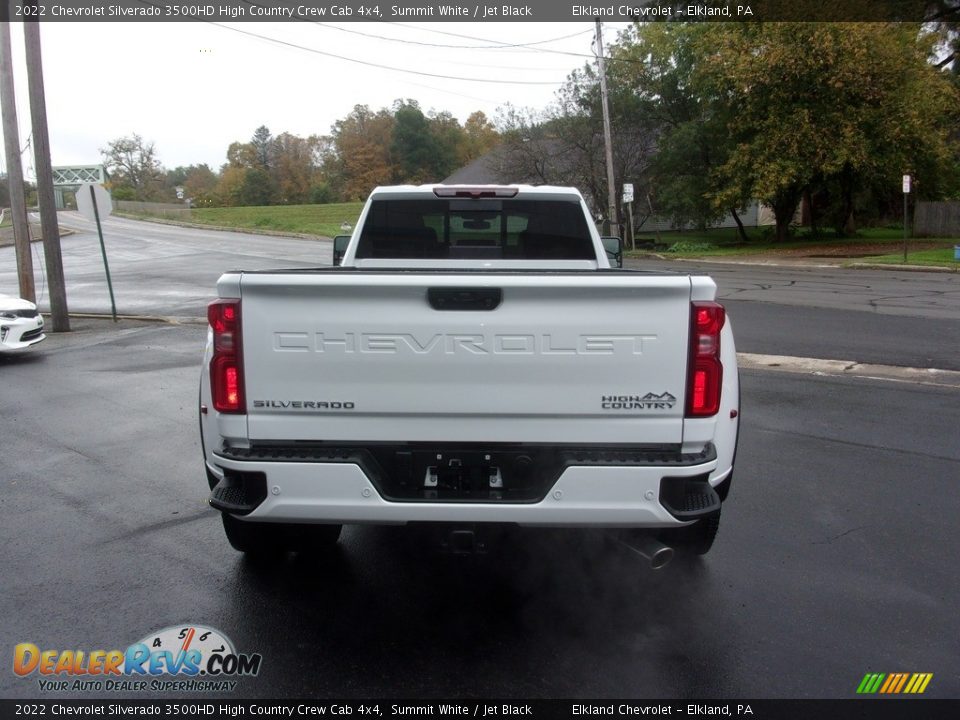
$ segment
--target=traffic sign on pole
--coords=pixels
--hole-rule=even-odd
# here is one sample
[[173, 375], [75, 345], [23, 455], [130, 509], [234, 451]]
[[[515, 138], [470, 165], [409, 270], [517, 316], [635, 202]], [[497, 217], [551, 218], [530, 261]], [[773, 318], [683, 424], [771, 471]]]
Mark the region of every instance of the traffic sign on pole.
[[95, 220], [97, 227], [111, 304], [113, 320], [117, 322], [117, 315], [116, 306], [107, 256], [102, 230], [100, 217], [109, 215], [112, 211], [112, 200], [110, 195], [100, 184], [86, 183], [81, 185], [76, 194], [77, 203], [79, 212], [89, 219]]
[[[100, 217], [108, 217], [112, 212], [113, 207], [111, 195], [102, 185], [93, 183], [83, 183], [76, 192], [77, 209], [86, 219], [95, 221], [97, 212]], [[96, 199], [96, 211], [95, 213], [93, 198]]]

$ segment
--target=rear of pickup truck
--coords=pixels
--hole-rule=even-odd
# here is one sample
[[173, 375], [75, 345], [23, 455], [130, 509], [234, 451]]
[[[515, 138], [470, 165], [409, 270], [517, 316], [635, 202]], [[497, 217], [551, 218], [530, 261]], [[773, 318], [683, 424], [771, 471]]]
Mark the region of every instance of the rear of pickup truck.
[[[342, 524], [434, 523], [627, 528], [687, 541], [700, 553], [710, 548], [732, 472], [737, 436], [739, 391], [732, 332], [722, 307], [714, 302], [716, 287], [708, 277], [606, 269], [598, 237], [585, 231], [597, 253], [583, 268], [583, 257], [495, 262], [470, 257], [417, 259], [372, 257], [365, 263], [363, 232], [345, 257], [350, 267], [227, 273], [218, 282], [219, 299], [209, 306], [210, 329], [201, 384], [201, 426], [212, 505], [223, 513], [228, 539], [240, 550], [301, 549], [335, 542]], [[450, 208], [475, 207], [458, 199], [447, 204], [444, 236], [452, 237]]]

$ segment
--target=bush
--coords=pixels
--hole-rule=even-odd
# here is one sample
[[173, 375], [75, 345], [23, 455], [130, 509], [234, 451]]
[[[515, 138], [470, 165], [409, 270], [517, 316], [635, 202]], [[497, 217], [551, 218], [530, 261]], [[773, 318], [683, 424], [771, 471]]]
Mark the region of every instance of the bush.
[[335, 200], [333, 191], [327, 183], [320, 183], [311, 187], [310, 196], [310, 204], [327, 204], [331, 203]]
[[136, 193], [133, 188], [125, 187], [116, 187], [111, 190], [111, 196], [113, 200], [122, 201], [132, 201], [136, 200]]

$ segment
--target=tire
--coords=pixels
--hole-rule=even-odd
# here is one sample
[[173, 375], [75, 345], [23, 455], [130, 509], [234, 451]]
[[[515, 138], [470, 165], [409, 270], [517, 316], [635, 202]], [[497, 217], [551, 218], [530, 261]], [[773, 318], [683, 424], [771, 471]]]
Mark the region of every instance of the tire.
[[695, 524], [681, 528], [670, 529], [661, 534], [660, 538], [663, 543], [675, 549], [678, 555], [705, 555], [712, 549], [718, 532], [720, 521], [720, 511], [712, 515], [698, 520]]
[[732, 484], [733, 470], [732, 466], [730, 472], [726, 478], [714, 488], [720, 498], [721, 502], [725, 502], [728, 496]]
[[280, 555], [289, 551], [304, 553], [320, 553], [329, 550], [336, 545], [342, 529], [341, 525], [258, 523], [241, 520], [227, 513], [221, 513], [225, 534], [231, 546], [238, 551], [254, 557], [267, 557]]

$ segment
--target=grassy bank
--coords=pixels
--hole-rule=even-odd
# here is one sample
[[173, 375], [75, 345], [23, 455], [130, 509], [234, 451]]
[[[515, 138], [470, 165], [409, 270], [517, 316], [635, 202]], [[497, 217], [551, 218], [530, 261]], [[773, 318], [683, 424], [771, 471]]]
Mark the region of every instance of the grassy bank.
[[[749, 242], [742, 242], [735, 229], [718, 229], [705, 231], [667, 232], [638, 236], [637, 244], [655, 242], [658, 246], [656, 252], [667, 257], [690, 258], [759, 255], [769, 255], [800, 258], [804, 257], [845, 258], [869, 260], [884, 258], [879, 262], [902, 263], [902, 229], [894, 228], [866, 228], [850, 238], [835, 238], [828, 232], [812, 238], [806, 231], [801, 231], [782, 244], [773, 240], [772, 229], [748, 229]], [[960, 239], [909, 239], [910, 258], [917, 258], [918, 264], [953, 265], [953, 246], [960, 243]], [[643, 249], [627, 255], [641, 255]]]
[[242, 229], [269, 230], [332, 237], [345, 232], [341, 230], [341, 224], [345, 222], [354, 227], [364, 204], [362, 202], [320, 205], [304, 205], [192, 209], [190, 218], [191, 222]]
[[[902, 230], [895, 228], [872, 228], [861, 230], [856, 236], [848, 238], [836, 238], [828, 229], [815, 238], [805, 229], [794, 234], [784, 243], [775, 242], [773, 228], [747, 228], [748, 241], [742, 241], [735, 228], [723, 228], [700, 231], [672, 231], [656, 233], [637, 233], [636, 244], [656, 243], [664, 250], [676, 255], [698, 254], [748, 254], [794, 248], [807, 248], [821, 246], [834, 246], [866, 241], [884, 243], [902, 242]], [[705, 246], [700, 250], [688, 250], [694, 246]]]
[[[914, 265], [951, 267], [955, 269], [960, 268], [960, 261], [955, 261], [953, 246], [924, 250], [910, 251], [908, 245], [907, 264]], [[883, 264], [904, 264], [903, 251], [893, 253], [863, 258], [864, 262]], [[959, 246], [960, 241], [956, 241]]]

